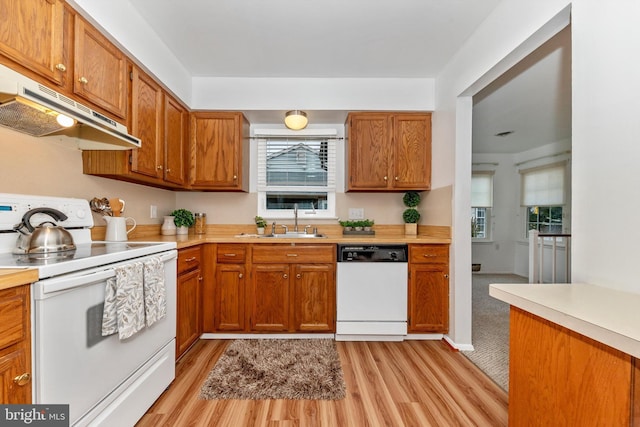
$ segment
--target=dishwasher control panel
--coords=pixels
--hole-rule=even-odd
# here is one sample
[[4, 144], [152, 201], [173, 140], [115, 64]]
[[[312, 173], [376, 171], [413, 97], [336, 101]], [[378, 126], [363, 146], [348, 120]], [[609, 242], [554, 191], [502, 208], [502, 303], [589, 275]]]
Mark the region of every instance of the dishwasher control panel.
[[378, 245], [364, 244], [339, 244], [337, 250], [337, 258], [338, 262], [402, 262], [406, 263], [408, 258], [408, 250], [407, 245], [397, 244], [382, 244]]

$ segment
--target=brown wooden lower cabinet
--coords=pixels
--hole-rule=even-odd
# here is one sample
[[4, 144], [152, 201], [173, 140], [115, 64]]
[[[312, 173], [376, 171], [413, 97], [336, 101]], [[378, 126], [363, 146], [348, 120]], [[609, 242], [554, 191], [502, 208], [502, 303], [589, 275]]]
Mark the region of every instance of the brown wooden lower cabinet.
[[509, 426], [619, 426], [640, 425], [640, 400], [634, 384], [640, 380], [636, 375], [639, 371], [635, 364], [636, 360], [627, 354], [532, 314], [512, 306], [510, 315]]
[[201, 253], [200, 246], [196, 246], [179, 250], [177, 268], [178, 272], [177, 283], [177, 315], [176, 338], [176, 359], [180, 357], [200, 336], [202, 332], [201, 322], [201, 286], [203, 278], [201, 268]]
[[330, 264], [295, 264], [293, 267], [294, 275], [291, 279], [291, 294], [293, 315], [294, 319], [293, 324], [294, 330], [298, 332], [335, 332], [335, 297], [336, 293], [335, 282], [335, 268]]
[[32, 382], [31, 361], [30, 290], [30, 284], [0, 290], [0, 376], [2, 383], [0, 390], [0, 404], [28, 404], [32, 402], [31, 395]]
[[286, 332], [290, 329], [289, 312], [290, 265], [286, 264], [253, 264], [252, 269], [252, 277], [250, 289], [248, 293], [249, 321], [249, 331], [257, 331]]
[[449, 244], [411, 244], [409, 248], [409, 259], [408, 332], [413, 333], [447, 333], [449, 324]]

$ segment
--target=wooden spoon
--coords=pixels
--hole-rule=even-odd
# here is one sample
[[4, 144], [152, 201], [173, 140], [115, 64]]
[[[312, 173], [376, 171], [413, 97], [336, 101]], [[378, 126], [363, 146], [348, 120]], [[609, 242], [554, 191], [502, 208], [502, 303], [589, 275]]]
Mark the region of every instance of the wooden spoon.
[[123, 209], [123, 204], [120, 199], [116, 198], [112, 199], [109, 199], [109, 204], [113, 213], [113, 216], [117, 217], [121, 216], [121, 213]]

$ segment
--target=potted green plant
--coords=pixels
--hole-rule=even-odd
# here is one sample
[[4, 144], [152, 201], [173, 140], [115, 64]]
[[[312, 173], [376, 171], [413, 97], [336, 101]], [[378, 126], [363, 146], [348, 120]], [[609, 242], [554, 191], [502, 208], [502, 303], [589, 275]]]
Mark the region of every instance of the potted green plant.
[[340, 219], [339, 224], [343, 227], [344, 231], [352, 231], [354, 227], [355, 223], [355, 221], [347, 220], [341, 220]]
[[409, 191], [404, 194], [403, 199], [403, 203], [407, 208], [403, 213], [403, 220], [405, 223], [405, 235], [417, 235], [417, 224], [421, 216], [419, 212], [416, 208], [420, 202], [421, 198], [419, 193], [414, 191]]
[[171, 214], [174, 218], [174, 222], [177, 228], [176, 234], [181, 235], [188, 234], [188, 228], [194, 225], [195, 221], [194, 215], [191, 211], [184, 209], [176, 209]]
[[374, 220], [366, 219], [363, 222], [363, 226], [365, 231], [371, 231], [374, 224]]
[[264, 234], [267, 223], [265, 219], [260, 216], [255, 216], [255, 222], [257, 229], [257, 234], [261, 235]]

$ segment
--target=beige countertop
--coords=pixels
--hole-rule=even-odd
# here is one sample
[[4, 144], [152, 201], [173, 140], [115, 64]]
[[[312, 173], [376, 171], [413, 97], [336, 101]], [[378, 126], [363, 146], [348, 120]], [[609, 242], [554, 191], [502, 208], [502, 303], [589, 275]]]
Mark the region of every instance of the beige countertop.
[[491, 296], [528, 312], [638, 358], [640, 358], [640, 294], [633, 293], [587, 284], [491, 284], [489, 290]]
[[159, 235], [151, 236], [141, 236], [130, 240], [135, 241], [166, 242], [176, 242], [179, 249], [205, 243], [243, 243], [276, 244], [328, 244], [351, 243], [369, 243], [373, 244], [394, 243], [401, 244], [405, 243], [422, 244], [450, 244], [451, 239], [449, 238], [426, 235], [409, 236], [394, 234], [382, 234], [374, 236], [343, 236], [339, 234], [329, 234], [324, 238], [314, 238], [310, 239], [302, 238], [270, 238], [258, 237], [257, 235], [247, 233], [243, 234], [211, 234], [199, 235], [191, 234], [184, 236], [163, 236]]
[[38, 277], [38, 270], [33, 268], [0, 268], [0, 290], [31, 283], [37, 281]]

